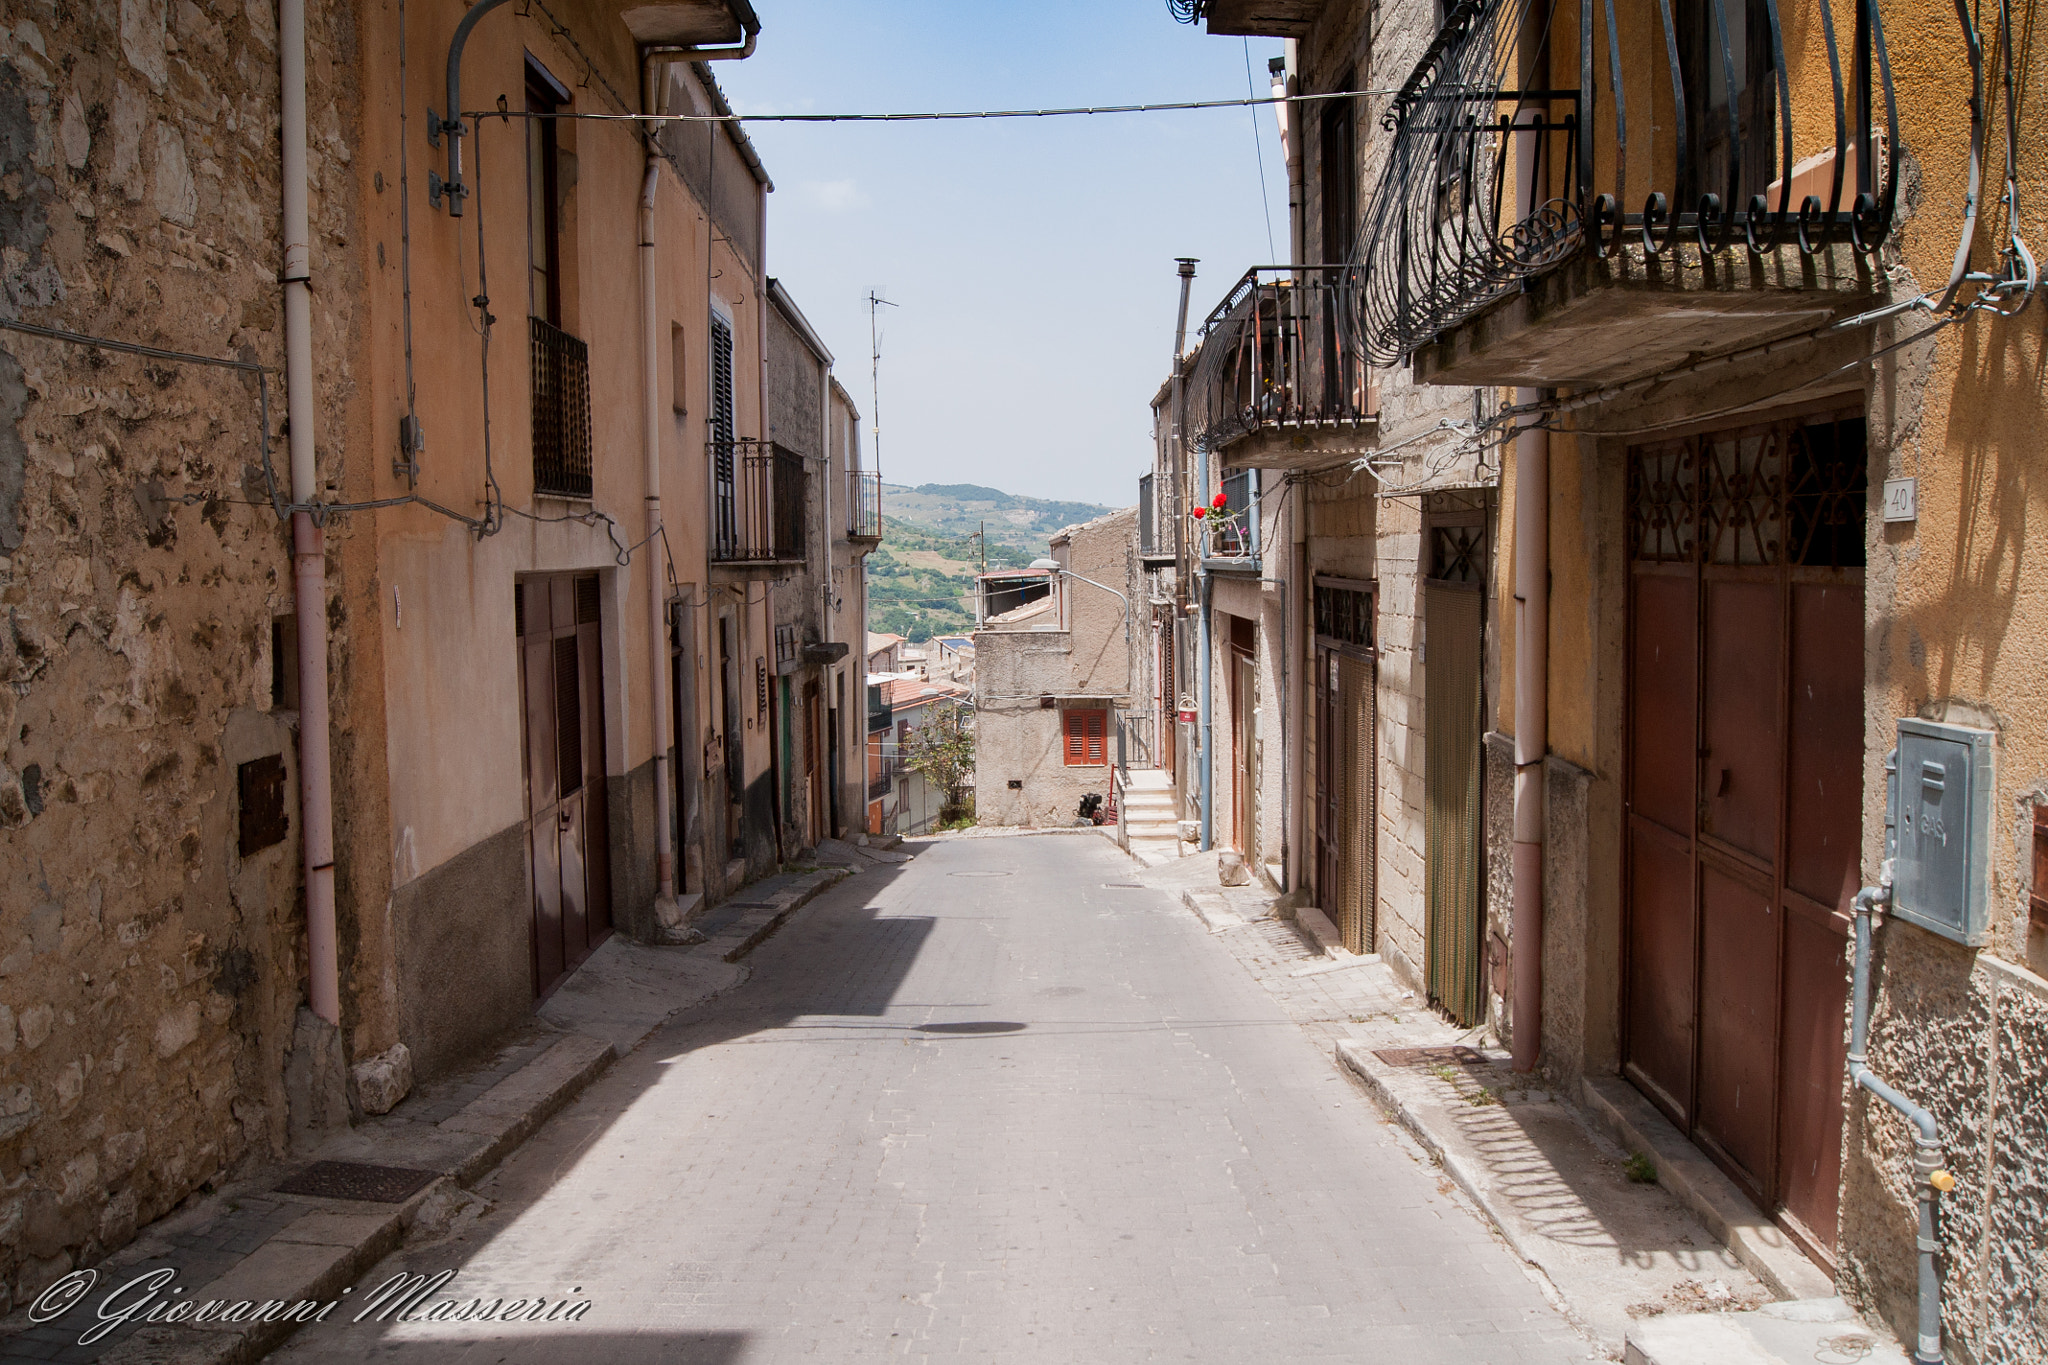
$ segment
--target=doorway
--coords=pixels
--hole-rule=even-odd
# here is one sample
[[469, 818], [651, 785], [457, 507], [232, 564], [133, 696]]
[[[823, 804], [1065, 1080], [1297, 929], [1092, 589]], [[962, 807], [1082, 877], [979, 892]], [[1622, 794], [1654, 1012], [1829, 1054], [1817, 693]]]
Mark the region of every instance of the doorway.
[[1257, 856], [1257, 679], [1255, 657], [1256, 627], [1251, 621], [1232, 617], [1229, 687], [1232, 721], [1233, 841], [1250, 868]]
[[1426, 921], [1425, 972], [1429, 1001], [1463, 1027], [1477, 1027], [1485, 1017], [1482, 965], [1484, 928], [1483, 794], [1481, 744], [1484, 721], [1483, 671], [1489, 507], [1486, 491], [1440, 491], [1425, 495], [1423, 616], [1426, 647], [1424, 686], [1425, 852]]
[[1312, 611], [1315, 634], [1311, 688], [1315, 712], [1308, 763], [1314, 784], [1316, 895], [1318, 906], [1333, 920], [1346, 949], [1359, 953], [1376, 952], [1376, 584], [1318, 575], [1313, 584]]
[[1628, 452], [1629, 591], [1624, 876], [1625, 957], [1624, 1073], [1818, 1260], [1829, 1261], [1835, 1238], [1844, 1055], [1846, 939], [1858, 876], [1863, 708], [1863, 588], [1867, 453], [1861, 407], [1791, 415], [1775, 421], [1648, 443]]
[[607, 782], [604, 765], [603, 682], [600, 633], [601, 593], [597, 574], [560, 574], [521, 580], [515, 586], [527, 817], [527, 848], [532, 894], [532, 960], [535, 997], [543, 997], [583, 960], [610, 931]]

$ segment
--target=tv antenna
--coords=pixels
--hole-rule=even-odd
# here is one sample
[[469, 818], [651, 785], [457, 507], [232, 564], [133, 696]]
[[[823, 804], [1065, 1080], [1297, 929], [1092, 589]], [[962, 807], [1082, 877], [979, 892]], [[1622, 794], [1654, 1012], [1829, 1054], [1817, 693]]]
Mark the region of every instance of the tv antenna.
[[881, 467], [880, 450], [879, 385], [879, 348], [878, 309], [883, 306], [894, 307], [899, 306], [879, 296], [872, 289], [867, 298], [870, 313], [871, 335], [871, 410], [873, 422], [874, 467], [879, 477]]

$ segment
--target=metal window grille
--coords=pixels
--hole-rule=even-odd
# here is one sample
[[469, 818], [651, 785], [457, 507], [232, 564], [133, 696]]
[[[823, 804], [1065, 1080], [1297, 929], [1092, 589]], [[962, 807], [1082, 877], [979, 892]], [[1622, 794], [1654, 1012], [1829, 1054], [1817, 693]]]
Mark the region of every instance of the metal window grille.
[[1148, 473], [1139, 478], [1139, 504], [1138, 519], [1141, 554], [1154, 554], [1157, 541], [1154, 494], [1154, 475]]
[[856, 470], [849, 471], [848, 518], [847, 534], [850, 538], [877, 540], [881, 539], [882, 503], [879, 471]]
[[711, 557], [715, 562], [736, 563], [799, 559], [805, 554], [809, 471], [802, 455], [756, 439], [724, 440], [712, 439], [709, 450], [714, 479], [715, 509]]
[[1313, 591], [1313, 607], [1315, 634], [1328, 643], [1371, 649], [1374, 645], [1374, 595], [1370, 590], [1349, 588], [1317, 583]]
[[532, 439], [535, 493], [586, 499], [592, 496], [591, 429], [588, 350], [586, 343], [538, 317], [530, 318], [532, 401]]

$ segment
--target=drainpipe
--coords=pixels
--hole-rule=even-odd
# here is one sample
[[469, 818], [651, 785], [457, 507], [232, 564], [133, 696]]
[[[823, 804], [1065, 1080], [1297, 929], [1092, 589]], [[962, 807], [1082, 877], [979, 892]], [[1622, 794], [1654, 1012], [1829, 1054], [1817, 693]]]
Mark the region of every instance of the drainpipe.
[[[1198, 631], [1198, 695], [1200, 759], [1198, 765], [1200, 833], [1199, 851], [1207, 852], [1213, 847], [1213, 748], [1211, 575], [1202, 561], [1202, 530], [1195, 530], [1198, 569], [1196, 575], [1199, 598]], [[1205, 442], [1197, 446], [1198, 485], [1205, 496], [1208, 485], [1208, 450]]]
[[1188, 499], [1185, 483], [1185, 411], [1184, 369], [1185, 339], [1191, 287], [1198, 258], [1177, 258], [1180, 293], [1173, 359], [1173, 382], [1171, 423], [1172, 487], [1181, 497], [1182, 503], [1174, 517], [1176, 552], [1176, 594], [1181, 604], [1185, 604], [1189, 572], [1186, 518], [1192, 504]]
[[330, 1024], [340, 1025], [335, 894], [324, 529], [305, 508], [317, 498], [313, 356], [310, 323], [310, 234], [308, 214], [304, 0], [281, 0], [279, 21], [285, 346], [290, 480], [293, 512], [294, 592], [298, 639], [301, 818], [309, 962], [309, 998], [314, 1013]]
[[[1545, 834], [1544, 764], [1547, 747], [1548, 595], [1548, 437], [1531, 422], [1517, 437], [1514, 518], [1515, 659], [1512, 936], [1513, 942], [1512, 1057], [1515, 1071], [1528, 1072], [1534, 1069], [1541, 1049]], [[1517, 389], [1518, 405], [1540, 402], [1540, 389]]]
[[[1549, 438], [1532, 415], [1517, 436], [1514, 515], [1515, 667], [1515, 766], [1512, 825], [1512, 1066], [1524, 1074], [1536, 1068], [1542, 1045], [1543, 942], [1545, 842], [1545, 762], [1548, 732]], [[1517, 155], [1517, 200], [1524, 220], [1533, 215], [1539, 197], [1534, 155]], [[1523, 33], [1524, 84], [1538, 82], [1540, 38], [1533, 27]], [[1536, 388], [1518, 388], [1517, 404], [1532, 407], [1545, 395]], [[1530, 8], [1530, 25], [1547, 18], [1548, 4]]]
[[[665, 585], [662, 570], [664, 556], [658, 539], [662, 530], [657, 236], [656, 207], [661, 155], [656, 134], [650, 129], [646, 132], [646, 160], [639, 202], [639, 269], [642, 354], [642, 413], [643, 483], [646, 543], [642, 547], [646, 573], [650, 737], [653, 751], [657, 918], [674, 903], [676, 883], [670, 757], [671, 744]], [[660, 113], [658, 74], [665, 72], [658, 58], [648, 57], [642, 61], [643, 108], [650, 114]]]
[[[1278, 102], [1274, 106], [1279, 124], [1288, 178], [1291, 260], [1298, 265], [1305, 261], [1304, 172], [1303, 138], [1296, 131], [1293, 106]], [[1289, 38], [1285, 43], [1284, 56], [1269, 65], [1273, 96], [1282, 97], [1295, 93], [1299, 59], [1299, 41]]]
[[1854, 898], [1855, 938], [1851, 1044], [1846, 1058], [1850, 1081], [1895, 1108], [1915, 1129], [1915, 1163], [1918, 1210], [1918, 1324], [1914, 1365], [1942, 1365], [1940, 1281], [1934, 1257], [1939, 1249], [1935, 1225], [1935, 1195], [1955, 1188], [1955, 1176], [1942, 1168], [1943, 1151], [1936, 1117], [1875, 1075], [1866, 1064], [1871, 978], [1872, 919], [1877, 906], [1889, 906], [1891, 898], [1891, 863], [1887, 859], [1880, 885], [1862, 888]]

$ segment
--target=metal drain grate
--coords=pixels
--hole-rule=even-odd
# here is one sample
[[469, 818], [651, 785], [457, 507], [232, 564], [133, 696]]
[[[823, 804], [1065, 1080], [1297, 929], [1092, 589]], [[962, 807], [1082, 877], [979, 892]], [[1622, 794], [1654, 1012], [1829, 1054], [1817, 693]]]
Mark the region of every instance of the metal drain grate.
[[277, 1192], [327, 1198], [386, 1203], [401, 1203], [440, 1176], [438, 1172], [407, 1168], [334, 1161], [316, 1162], [274, 1187]]

